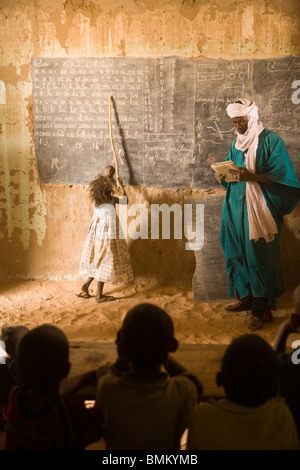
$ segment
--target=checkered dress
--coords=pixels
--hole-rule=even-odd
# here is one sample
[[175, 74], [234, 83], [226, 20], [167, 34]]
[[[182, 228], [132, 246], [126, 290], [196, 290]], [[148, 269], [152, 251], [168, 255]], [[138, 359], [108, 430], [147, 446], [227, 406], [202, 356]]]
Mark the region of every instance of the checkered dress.
[[86, 277], [92, 277], [98, 281], [103, 282], [107, 282], [116, 284], [129, 282], [133, 280], [133, 273], [127, 244], [125, 239], [119, 238], [119, 222], [114, 204], [106, 203], [94, 208], [94, 214], [88, 230], [81, 257], [79, 269], [79, 275]]

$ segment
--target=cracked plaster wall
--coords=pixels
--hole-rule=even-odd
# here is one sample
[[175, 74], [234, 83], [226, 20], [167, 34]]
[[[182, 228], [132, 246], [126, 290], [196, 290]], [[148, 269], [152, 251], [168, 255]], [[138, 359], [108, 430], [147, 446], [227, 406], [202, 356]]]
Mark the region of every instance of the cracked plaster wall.
[[[300, 0], [242, 0], [238, 2], [230, 0], [113, 0], [0, 0], [0, 246], [1, 254], [0, 277], [66, 279], [76, 279], [80, 254], [91, 214], [90, 205], [83, 187], [72, 185], [42, 185], [39, 181], [35, 160], [33, 137], [31, 58], [35, 56], [54, 57], [113, 56], [166, 56], [173, 55], [191, 58], [261, 58], [300, 55]], [[136, 276], [143, 282], [153, 281], [163, 283], [190, 284], [194, 268], [194, 258], [179, 241], [152, 243], [151, 261], [145, 252], [145, 247], [141, 241], [130, 249]], [[134, 187], [129, 189], [131, 201], [138, 202], [144, 199], [169, 203], [182, 202], [186, 195], [195, 195], [203, 193], [189, 189], [181, 191]], [[299, 217], [296, 211], [289, 219], [285, 230], [290, 246], [299, 248]], [[293, 284], [294, 272], [288, 268], [284, 269], [286, 283]], [[287, 250], [284, 257], [284, 266], [292, 260]], [[174, 249], [178, 255], [174, 258]]]

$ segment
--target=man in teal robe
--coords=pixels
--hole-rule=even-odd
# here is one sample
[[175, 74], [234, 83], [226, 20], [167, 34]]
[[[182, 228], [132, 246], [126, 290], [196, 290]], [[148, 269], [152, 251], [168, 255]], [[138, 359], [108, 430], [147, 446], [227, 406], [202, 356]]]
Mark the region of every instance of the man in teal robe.
[[216, 174], [216, 179], [225, 186], [226, 192], [221, 223], [220, 242], [225, 256], [227, 275], [229, 282], [229, 295], [236, 298], [236, 302], [225, 309], [232, 311], [252, 310], [252, 316], [248, 327], [251, 332], [262, 328], [264, 319], [268, 314], [272, 317], [271, 309], [276, 310], [276, 300], [284, 291], [281, 273], [279, 236], [283, 221], [283, 216], [290, 213], [295, 207], [300, 199], [300, 184], [282, 139], [275, 132], [265, 129], [258, 119], [257, 107], [253, 101], [242, 98], [227, 107], [227, 112], [237, 130], [237, 138], [232, 144], [227, 159], [233, 161], [240, 169], [231, 173], [232, 182], [226, 182], [224, 174]]

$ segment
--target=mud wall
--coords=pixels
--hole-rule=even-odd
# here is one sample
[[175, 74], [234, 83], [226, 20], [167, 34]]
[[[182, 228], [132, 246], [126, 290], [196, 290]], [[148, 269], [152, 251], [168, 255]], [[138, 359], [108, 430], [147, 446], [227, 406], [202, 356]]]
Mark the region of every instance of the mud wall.
[[[77, 279], [77, 271], [83, 242], [91, 215], [91, 207], [84, 187], [77, 185], [41, 184], [37, 173], [33, 135], [31, 57], [144, 56], [167, 56], [174, 55], [189, 58], [222, 58], [226, 59], [284, 57], [291, 55], [300, 56], [300, 0], [249, 0], [237, 2], [230, 0], [94, 0], [0, 0], [0, 190], [0, 278], [15, 278]], [[137, 282], [184, 285], [191, 285], [195, 264], [193, 252], [185, 250], [185, 240], [140, 240], [128, 241]], [[299, 281], [300, 251], [299, 207], [286, 220], [282, 236], [282, 259], [284, 279], [287, 286], [292, 288]], [[130, 204], [138, 202], [184, 204], [184, 197], [215, 194], [217, 190], [206, 191], [187, 189], [173, 190], [153, 188], [127, 187]]]

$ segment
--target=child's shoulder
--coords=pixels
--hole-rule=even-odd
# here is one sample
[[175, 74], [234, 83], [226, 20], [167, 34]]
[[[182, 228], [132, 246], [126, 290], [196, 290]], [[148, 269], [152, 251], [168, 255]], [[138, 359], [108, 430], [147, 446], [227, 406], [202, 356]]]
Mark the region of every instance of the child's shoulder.
[[173, 380], [175, 382], [179, 383], [186, 389], [194, 393], [195, 389], [197, 391], [198, 399], [199, 400], [200, 400], [203, 394], [203, 386], [201, 382], [197, 376], [191, 372], [189, 371], [185, 371], [181, 373], [170, 378], [169, 380]]

